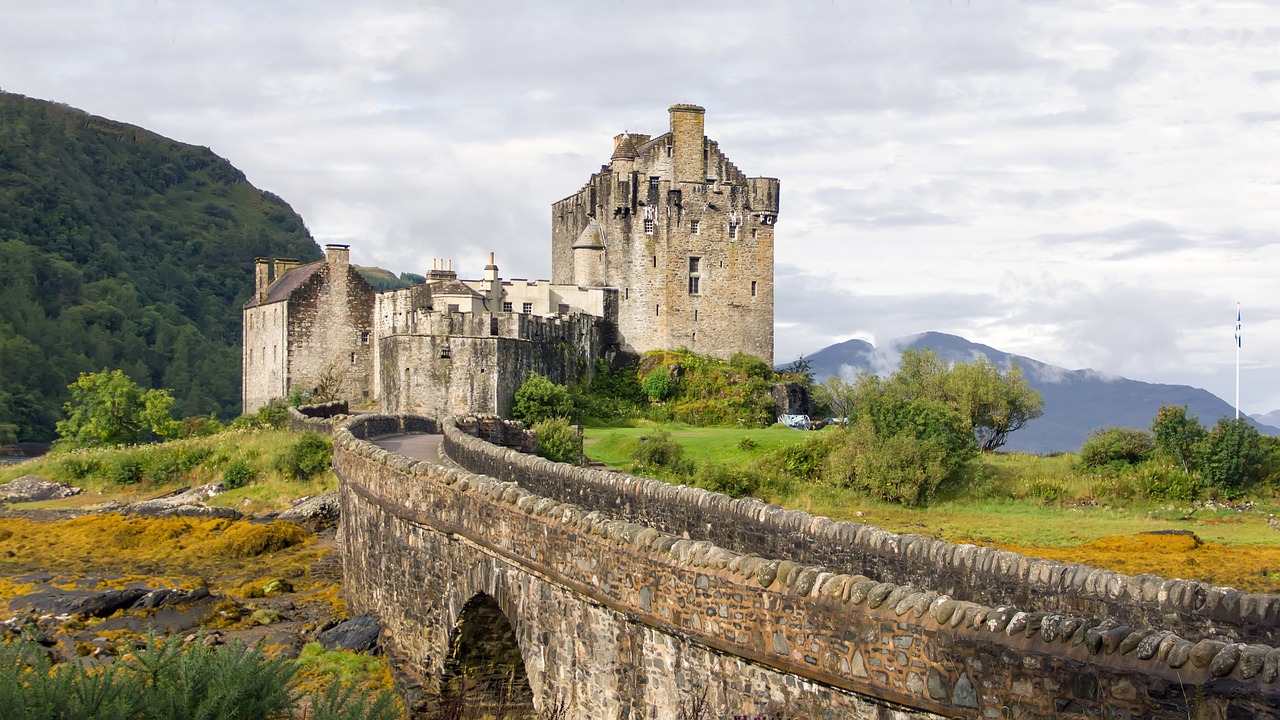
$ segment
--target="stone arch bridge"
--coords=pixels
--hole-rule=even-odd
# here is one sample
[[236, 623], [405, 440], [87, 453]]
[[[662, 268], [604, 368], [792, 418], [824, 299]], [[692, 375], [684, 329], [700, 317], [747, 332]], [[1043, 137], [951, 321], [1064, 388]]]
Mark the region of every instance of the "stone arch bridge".
[[[830, 520], [765, 504], [606, 471], [550, 463], [520, 450], [532, 440], [518, 425], [493, 418], [464, 418], [442, 424], [420, 417], [376, 415], [355, 418], [336, 429], [334, 464], [341, 482], [344, 593], [353, 612], [378, 614], [384, 626], [383, 643], [411, 700], [424, 706], [448, 701], [468, 684], [491, 703], [507, 697], [529, 715], [557, 710], [562, 718], [628, 720], [677, 718], [701, 707], [703, 720], [737, 718], [1257, 718], [1280, 718], [1280, 596], [1250, 594], [1195, 582], [1126, 575]], [[438, 433], [409, 455], [390, 450], [404, 433]]]

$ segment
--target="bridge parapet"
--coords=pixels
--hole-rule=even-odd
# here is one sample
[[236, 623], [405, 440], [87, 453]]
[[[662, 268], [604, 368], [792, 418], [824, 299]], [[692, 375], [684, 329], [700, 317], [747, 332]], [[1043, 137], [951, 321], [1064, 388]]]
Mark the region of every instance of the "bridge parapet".
[[1154, 628], [1175, 632], [1186, 639], [1280, 645], [1280, 596], [1243, 592], [1196, 581], [1162, 578], [1152, 575], [1131, 576], [1083, 565], [1037, 559], [994, 548], [953, 543], [912, 534], [895, 534], [870, 525], [836, 521], [750, 498], [734, 499], [722, 494], [611, 471], [559, 464], [477, 440], [447, 422], [443, 424], [445, 452], [462, 466], [504, 481], [515, 481], [532, 492], [595, 509], [672, 534], [705, 540], [734, 551], [828, 567], [836, 571], [862, 574], [880, 581], [931, 588], [950, 597], [993, 606], [1013, 604], [1029, 612], [1089, 616], [1136, 628]]
[[[798, 718], [809, 710], [865, 713], [872, 703], [881, 717], [1080, 716], [1188, 717], [1198, 710], [1267, 718], [1280, 699], [1274, 682], [1280, 669], [1280, 652], [1267, 646], [1190, 641], [1166, 629], [1132, 628], [1110, 620], [960, 600], [930, 589], [782, 558], [745, 554], [533, 492], [519, 484], [406, 458], [359, 439], [420, 421], [376, 416], [352, 420], [335, 433], [335, 465], [342, 480], [345, 585], [349, 600], [359, 611], [376, 611], [391, 628], [392, 653], [421, 664], [429, 685], [452, 624], [447, 612], [423, 611], [439, 582], [448, 607], [459, 607], [471, 591], [452, 587], [482, 561], [511, 577], [489, 590], [505, 596], [509, 615], [564, 619], [564, 607], [538, 615], [538, 604], [559, 596], [601, 624], [604, 611], [618, 627], [528, 627], [520, 629], [532, 685], [545, 703], [558, 691], [571, 692], [571, 717], [616, 717], [617, 707], [641, 708], [643, 717], [675, 717], [674, 699], [689, 691], [675, 682], [717, 687], [716, 704], [727, 712], [741, 710], [744, 699], [765, 697]], [[529, 467], [514, 451], [485, 451], [480, 440], [446, 426], [446, 442], [453, 461], [461, 449], [512, 469]], [[588, 637], [637, 638], [642, 650], [604, 652], [602, 665], [581, 660], [602, 655], [562, 648]], [[413, 548], [442, 543], [430, 554], [439, 578], [414, 577], [422, 557]], [[694, 655], [709, 668], [719, 662], [716, 678], [681, 676]], [[439, 567], [440, 558], [461, 548], [479, 558], [459, 567]], [[672, 488], [695, 506], [720, 500]], [[642, 480], [623, 476], [617, 480], [635, 497]], [[643, 683], [620, 683], [619, 676], [648, 675]]]

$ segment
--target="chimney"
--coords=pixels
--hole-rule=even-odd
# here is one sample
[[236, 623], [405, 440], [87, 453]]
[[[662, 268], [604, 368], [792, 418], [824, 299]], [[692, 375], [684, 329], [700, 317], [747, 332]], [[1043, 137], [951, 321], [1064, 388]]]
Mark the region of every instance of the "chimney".
[[270, 261], [264, 257], [255, 258], [255, 299], [260, 302], [266, 299], [267, 295], [267, 290], [270, 284], [270, 272], [271, 268]]
[[295, 258], [277, 258], [273, 260], [274, 272], [274, 277], [278, 279], [290, 270], [298, 266], [298, 260]]
[[704, 124], [705, 109], [697, 105], [685, 104], [678, 104], [670, 107], [670, 130], [673, 141], [673, 160], [674, 180], [678, 183], [684, 182], [697, 183], [706, 182], [706, 168]]
[[325, 248], [326, 262], [331, 265], [336, 265], [345, 266], [349, 264], [349, 245], [341, 244], [327, 244]]
[[488, 304], [490, 312], [499, 312], [502, 307], [501, 301], [502, 295], [502, 284], [498, 274], [498, 268], [495, 263], [495, 253], [491, 251], [489, 255], [489, 262], [484, 269], [484, 278], [488, 285]]

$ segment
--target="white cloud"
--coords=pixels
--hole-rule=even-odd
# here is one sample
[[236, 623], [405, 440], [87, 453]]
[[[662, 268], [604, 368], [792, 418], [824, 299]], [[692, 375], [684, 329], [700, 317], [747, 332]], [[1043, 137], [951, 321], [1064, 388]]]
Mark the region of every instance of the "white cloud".
[[782, 178], [782, 211], [778, 227], [777, 358], [783, 362], [849, 336], [880, 340], [936, 329], [1053, 363], [1146, 379], [1203, 385], [1228, 400], [1235, 390], [1230, 325], [1236, 300], [1246, 306], [1245, 408], [1256, 412], [1280, 409], [1280, 305], [1272, 279], [1280, 257], [1280, 189], [1273, 149], [1280, 138], [1274, 91], [1280, 84], [1280, 8], [1266, 2], [1198, 3], [757, 3], [440, 2], [416, 0], [278, 2], [50, 0], [12, 5], [0, 30], [0, 76], [5, 90], [52, 99], [214, 149], [299, 210], [317, 238], [350, 241], [356, 261], [421, 272], [433, 257], [452, 257], [465, 274], [494, 249], [504, 274], [547, 277], [550, 203], [575, 191], [609, 156], [614, 133], [666, 131], [666, 106], [689, 101], [707, 106], [707, 131], [745, 172]]

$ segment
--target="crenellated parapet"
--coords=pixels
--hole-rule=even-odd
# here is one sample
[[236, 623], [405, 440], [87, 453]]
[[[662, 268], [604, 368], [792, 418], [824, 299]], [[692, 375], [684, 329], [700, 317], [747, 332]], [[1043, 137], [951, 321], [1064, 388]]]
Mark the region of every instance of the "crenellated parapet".
[[[477, 556], [503, 580], [492, 585], [516, 623], [530, 676], [535, 692], [586, 683], [569, 717], [617, 717], [616, 707], [629, 707], [633, 716], [675, 717], [671, 703], [695, 683], [712, 689], [715, 708], [737, 713], [752, 698], [772, 698], [797, 717], [809, 709], [861, 717], [871, 704], [883, 717], [1099, 717], [1267, 716], [1279, 701], [1280, 651], [1260, 642], [1226, 642], [1151, 623], [1142, 625], [1087, 612], [1059, 612], [1030, 603], [994, 602], [944, 591], [927, 577], [912, 582], [882, 574], [892, 563], [863, 563], [893, 545], [901, 552], [917, 542], [889, 543], [883, 531], [864, 531], [865, 551], [832, 564], [810, 560], [825, 541], [855, 542], [861, 529], [749, 502], [759, 542], [748, 550], [712, 540], [716, 527], [687, 533], [635, 518], [660, 516], [659, 505], [685, 509], [697, 524], [715, 514], [730, 526], [745, 526], [724, 496], [628, 476], [559, 465], [490, 444], [445, 422], [444, 448], [450, 459], [483, 475], [394, 454], [356, 436], [374, 436], [426, 421], [379, 416], [350, 421], [335, 434], [335, 466], [343, 482], [343, 504], [350, 602], [389, 617], [399, 655], [423, 664], [430, 679], [432, 632], [448, 632], [449, 619], [398, 606], [425, 593], [456, 594], [447, 578], [408, 580], [397, 549], [381, 537], [403, 522], [411, 545], [434, 548], [436, 570], [446, 572], [437, 557], [454, 553], [466, 578]], [[645, 675], [671, 649], [687, 664], [720, 668], [707, 678], [676, 669]], [[976, 571], [1031, 584], [1041, 576], [1004, 570], [1020, 562], [994, 559]], [[772, 553], [765, 534], [789, 537], [797, 553]], [[942, 548], [930, 546], [936, 553], [929, 561], [945, 576]], [[647, 677], [637, 684], [618, 680], [627, 671]], [[904, 551], [914, 562], [927, 563], [919, 551]]]

